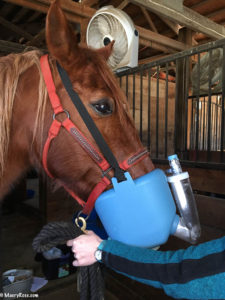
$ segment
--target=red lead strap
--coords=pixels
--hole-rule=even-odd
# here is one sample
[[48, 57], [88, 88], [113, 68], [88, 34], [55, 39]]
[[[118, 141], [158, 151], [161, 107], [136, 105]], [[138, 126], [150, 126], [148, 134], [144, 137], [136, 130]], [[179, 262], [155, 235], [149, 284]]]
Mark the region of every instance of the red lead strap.
[[[88, 198], [87, 202], [79, 198], [74, 192], [70, 190], [65, 186], [64, 187], [72, 197], [76, 199], [79, 204], [84, 207], [83, 212], [84, 214], [89, 215], [93, 208], [96, 200], [100, 195], [111, 183], [110, 179], [105, 176], [105, 171], [109, 170], [110, 166], [106, 159], [102, 155], [88, 140], [79, 130], [75, 124], [69, 119], [69, 113], [62, 108], [61, 102], [56, 92], [56, 90], [48, 60], [48, 55], [45, 55], [40, 58], [40, 63], [41, 69], [47, 89], [49, 97], [53, 110], [53, 121], [51, 125], [49, 130], [47, 139], [45, 143], [43, 151], [42, 160], [43, 166], [45, 170], [49, 177], [54, 178], [54, 177], [48, 169], [47, 164], [47, 159], [49, 148], [53, 139], [57, 137], [61, 127], [64, 127], [99, 166], [103, 172], [103, 176], [99, 183], [93, 189]], [[120, 164], [121, 169], [126, 170], [132, 166], [137, 163], [148, 155], [148, 151], [143, 149], [132, 156], [121, 163]], [[67, 117], [63, 122], [60, 122], [55, 119], [56, 115], [60, 113], [65, 113]]]

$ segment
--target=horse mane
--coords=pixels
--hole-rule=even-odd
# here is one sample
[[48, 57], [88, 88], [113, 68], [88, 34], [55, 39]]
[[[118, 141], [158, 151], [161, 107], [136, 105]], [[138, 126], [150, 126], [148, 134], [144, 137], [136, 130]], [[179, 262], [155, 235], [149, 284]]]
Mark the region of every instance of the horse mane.
[[[37, 50], [33, 50], [18, 54], [11, 54], [7, 56], [0, 58], [0, 175], [3, 175], [6, 160], [9, 146], [12, 119], [13, 107], [15, 97], [19, 79], [22, 74], [29, 68], [35, 64], [41, 75], [39, 59], [43, 52]], [[37, 111], [33, 139], [38, 129], [43, 130], [38, 126], [43, 124], [44, 113], [47, 96], [47, 94], [44, 82], [42, 76], [40, 76], [39, 87], [39, 95]]]

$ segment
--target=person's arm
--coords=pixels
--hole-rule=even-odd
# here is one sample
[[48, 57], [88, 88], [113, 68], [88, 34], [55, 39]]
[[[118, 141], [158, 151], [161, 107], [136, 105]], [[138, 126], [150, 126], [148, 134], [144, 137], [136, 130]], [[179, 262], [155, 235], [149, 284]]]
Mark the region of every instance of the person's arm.
[[[92, 253], [92, 264], [95, 260], [94, 254], [97, 247], [102, 251], [102, 256], [101, 261], [107, 266], [131, 278], [154, 287], [164, 289], [165, 293], [175, 298], [194, 299], [225, 299], [225, 238], [220, 239], [201, 244], [197, 246], [192, 246], [185, 250], [169, 251], [156, 251], [149, 249], [128, 246], [113, 240], [102, 241], [96, 240], [94, 233], [90, 233], [85, 237], [78, 237], [75, 243], [76, 250], [75, 255], [80, 253], [79, 245], [81, 240], [85, 239], [83, 246], [87, 252]], [[78, 260], [76, 265], [81, 264]]]

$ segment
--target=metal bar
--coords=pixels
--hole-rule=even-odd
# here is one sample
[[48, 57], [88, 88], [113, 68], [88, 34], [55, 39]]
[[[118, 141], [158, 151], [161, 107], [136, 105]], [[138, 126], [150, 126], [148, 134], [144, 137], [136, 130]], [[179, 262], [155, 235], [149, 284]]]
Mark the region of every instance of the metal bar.
[[168, 133], [168, 62], [166, 65], [166, 82], [165, 99], [165, 121], [164, 136], [164, 140], [165, 140], [164, 144], [164, 148], [165, 158], [167, 158], [168, 153], [167, 149], [168, 145], [167, 137]]
[[225, 119], [224, 121], [225, 115], [224, 111], [225, 109], [225, 43], [223, 46], [223, 54], [222, 71], [222, 95], [221, 104], [222, 108], [221, 125], [221, 148], [220, 146], [221, 153], [220, 162], [224, 162], [225, 161], [224, 156], [224, 152], [225, 134]]
[[175, 126], [174, 127], [174, 152], [177, 153], [176, 137], [177, 135], [177, 126], [179, 126], [179, 124], [177, 124], [178, 102], [179, 101], [178, 96], [178, 77], [177, 79], [178, 75], [178, 58], [175, 62], [176, 68], [176, 81], [175, 85], [176, 83], [175, 90], [175, 111], [174, 118], [175, 118], [174, 122]]
[[126, 97], [128, 97], [128, 75], [126, 75]]
[[206, 149], [205, 148], [205, 134], [206, 128], [205, 124], [206, 118], [206, 113], [205, 109], [206, 105], [205, 96], [203, 101], [204, 105], [203, 108], [204, 106], [203, 114], [203, 149], [202, 150]]
[[195, 127], [194, 120], [194, 116], [193, 118], [194, 114], [194, 107], [193, 102], [194, 104], [194, 99], [192, 99], [191, 104], [192, 105], [191, 110], [191, 149], [194, 149], [195, 147], [194, 138], [195, 134], [194, 125]]
[[211, 149], [211, 89], [212, 81], [211, 83], [212, 71], [212, 67], [211, 63], [212, 59], [212, 50], [209, 50], [209, 64], [208, 79], [209, 77], [208, 84], [208, 118], [208, 128], [207, 145], [207, 161], [210, 161], [211, 155], [210, 151]]
[[135, 120], [135, 101], [136, 103], [135, 99], [136, 101], [135, 96], [135, 74], [133, 74], [133, 100], [132, 98], [133, 106], [133, 113], [132, 111], [133, 115], [133, 119]]
[[220, 151], [221, 147], [221, 133], [222, 117], [221, 119], [222, 112], [221, 99], [220, 97], [216, 97], [218, 98], [218, 105], [219, 109], [218, 118], [218, 134], [217, 141], [218, 139], [217, 144], [218, 142], [217, 146], [217, 150]]
[[148, 132], [147, 147], [150, 152], [151, 139], [150, 137], [151, 135], [151, 122], [150, 124], [151, 118], [151, 68], [148, 73]]
[[187, 148], [188, 130], [188, 105], [189, 87], [189, 70], [190, 68], [189, 63], [190, 57], [188, 56], [187, 55], [185, 63], [186, 65], [185, 72], [186, 70], [185, 79], [185, 137], [184, 142], [185, 156], [187, 159]]
[[198, 52], [198, 59], [197, 57], [198, 62], [197, 69], [197, 87], [196, 104], [196, 110], [197, 114], [196, 121], [196, 130], [195, 143], [196, 159], [197, 161], [198, 159], [198, 153], [199, 131], [199, 102], [200, 86], [200, 55]]
[[217, 152], [218, 148], [218, 119], [219, 115], [218, 111], [219, 109], [218, 102], [218, 98], [216, 98], [215, 113], [215, 128], [216, 126], [215, 131], [215, 149]]
[[143, 131], [142, 133], [143, 128], [142, 124], [143, 118], [143, 74], [141, 70], [140, 75], [140, 133], [139, 133], [141, 141], [142, 141], [143, 135]]
[[201, 151], [202, 149], [202, 108], [201, 110], [202, 106], [201, 103], [201, 99], [200, 97], [198, 106], [199, 116], [199, 141], [198, 150]]
[[156, 94], [157, 92], [156, 97], [156, 158], [158, 158], [158, 153], [159, 143], [158, 139], [159, 131], [159, 64], [157, 67], [157, 85]]
[[215, 132], [215, 105], [211, 100], [211, 146], [210, 150], [213, 151], [215, 150], [214, 144], [215, 142], [214, 134]]
[[119, 77], [119, 82], [121, 88], [122, 85], [122, 77]]

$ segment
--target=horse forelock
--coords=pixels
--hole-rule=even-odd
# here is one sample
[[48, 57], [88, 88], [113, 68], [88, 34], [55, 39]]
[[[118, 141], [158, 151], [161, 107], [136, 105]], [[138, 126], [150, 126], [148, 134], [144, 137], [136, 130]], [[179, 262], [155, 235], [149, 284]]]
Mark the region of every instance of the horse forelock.
[[[0, 58], [0, 175], [2, 176], [4, 171], [10, 140], [11, 129], [13, 109], [14, 101], [20, 76], [29, 68], [35, 64], [40, 72], [40, 68], [39, 59], [43, 52], [37, 50], [33, 50], [18, 54], [11, 54], [7, 56]], [[35, 120], [34, 137], [36, 132], [39, 127], [39, 124], [43, 124], [44, 112], [45, 106], [43, 101], [46, 99], [46, 89], [42, 79], [39, 83], [39, 99], [38, 104], [36, 122]]]

